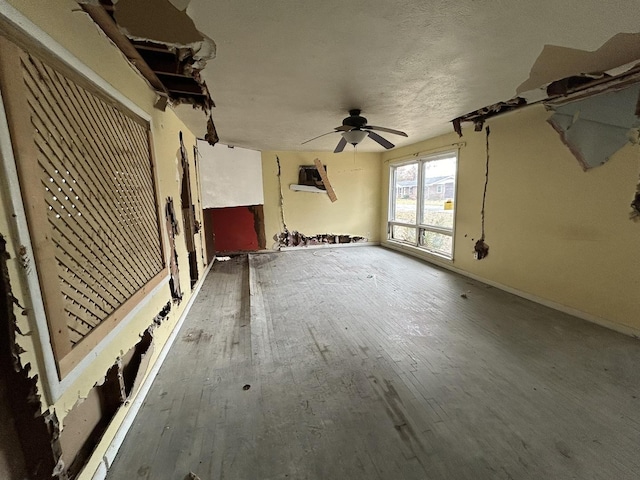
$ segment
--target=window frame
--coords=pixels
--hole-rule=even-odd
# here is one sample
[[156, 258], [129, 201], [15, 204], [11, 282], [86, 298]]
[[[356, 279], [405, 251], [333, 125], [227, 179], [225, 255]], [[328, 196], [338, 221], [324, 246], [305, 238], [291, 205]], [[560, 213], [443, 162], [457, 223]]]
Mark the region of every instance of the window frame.
[[[441, 152], [422, 156], [416, 159], [412, 159], [390, 164], [389, 169], [389, 197], [387, 225], [387, 241], [411, 247], [444, 260], [453, 261], [455, 253], [455, 238], [457, 206], [459, 154], [458, 150], [448, 150]], [[454, 189], [453, 202], [453, 224], [451, 229], [422, 223], [424, 216], [424, 165], [430, 162], [445, 159], [446, 158], [455, 157]], [[396, 204], [396, 181], [398, 168], [416, 163], [418, 167], [417, 178], [416, 211], [416, 220], [414, 224], [395, 220]], [[450, 236], [452, 240], [452, 248], [450, 256], [445, 253], [428, 248], [421, 244], [421, 239], [423, 232], [430, 232]], [[393, 230], [395, 226], [415, 229], [415, 242], [393, 238]]]

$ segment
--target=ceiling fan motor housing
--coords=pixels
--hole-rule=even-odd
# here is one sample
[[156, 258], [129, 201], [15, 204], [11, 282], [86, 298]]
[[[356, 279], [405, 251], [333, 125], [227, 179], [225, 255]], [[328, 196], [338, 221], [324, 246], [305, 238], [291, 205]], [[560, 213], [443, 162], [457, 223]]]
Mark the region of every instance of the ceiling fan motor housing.
[[346, 126], [354, 127], [355, 128], [359, 128], [364, 127], [367, 123], [367, 119], [361, 116], [360, 115], [361, 110], [357, 109], [354, 109], [349, 111], [350, 116], [342, 120], [342, 124]]

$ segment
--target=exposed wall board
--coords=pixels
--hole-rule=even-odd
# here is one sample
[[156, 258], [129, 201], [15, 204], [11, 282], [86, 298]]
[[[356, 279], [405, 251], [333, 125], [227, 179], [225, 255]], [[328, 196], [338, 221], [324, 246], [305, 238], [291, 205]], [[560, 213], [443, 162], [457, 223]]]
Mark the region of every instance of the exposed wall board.
[[150, 328], [144, 332], [140, 341], [122, 360], [122, 378], [126, 399], [132, 398], [137, 392], [143, 379], [147, 372], [150, 360], [154, 350], [153, 336]]
[[260, 152], [236, 147], [232, 148], [219, 144], [213, 147], [204, 142], [198, 141], [198, 150], [201, 156], [200, 163], [200, 178], [202, 189], [203, 209], [240, 206], [259, 205], [264, 203], [261, 156]]
[[640, 119], [636, 114], [640, 91], [640, 83], [622, 90], [606, 92], [595, 96], [553, 107], [554, 113], [548, 121], [556, 130], [578, 160], [584, 170], [601, 165], [608, 161], [611, 156], [630, 141], [631, 129], [640, 126]]
[[[636, 186], [638, 171], [638, 146], [626, 145], [606, 165], [583, 173], [572, 155], [547, 122], [549, 115], [542, 106], [535, 106], [491, 120], [491, 151], [490, 192], [486, 200], [486, 236], [491, 239], [491, 255], [481, 262], [473, 259], [473, 246], [480, 234], [480, 214], [485, 176], [485, 133], [465, 130], [466, 146], [460, 149], [458, 173], [454, 267], [473, 275], [608, 321], [640, 330], [640, 320], [637, 314], [637, 293], [640, 286], [640, 251], [637, 247], [638, 224], [628, 220], [630, 197]], [[382, 211], [379, 233], [386, 239], [389, 162], [409, 158], [414, 154], [439, 148], [457, 142], [457, 135], [451, 134], [384, 154]]]
[[135, 395], [147, 371], [153, 351], [153, 339], [151, 331], [155, 324], [144, 332], [140, 341], [110, 368], [102, 381], [95, 385], [85, 398], [81, 399], [77, 403], [65, 417], [60, 439], [66, 473], [72, 478], [76, 476], [83, 467], [121, 405]]
[[103, 400], [97, 387], [90, 391], [85, 399], [80, 400], [77, 404], [65, 418], [63, 427], [60, 437], [65, 465], [72, 476], [78, 473], [96, 443], [99, 437], [115, 412], [118, 405], [111, 405], [107, 412], [103, 404]]
[[338, 200], [329, 180], [326, 170], [319, 158], [314, 159], [314, 164], [319, 174], [322, 179], [323, 184], [332, 203]]

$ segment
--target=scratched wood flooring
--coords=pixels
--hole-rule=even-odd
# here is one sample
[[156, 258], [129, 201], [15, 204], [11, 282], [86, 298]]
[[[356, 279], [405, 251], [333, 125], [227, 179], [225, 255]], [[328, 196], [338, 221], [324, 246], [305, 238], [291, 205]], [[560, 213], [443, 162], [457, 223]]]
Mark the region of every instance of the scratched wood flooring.
[[257, 254], [214, 265], [108, 475], [108, 479], [183, 479], [191, 470], [203, 480], [242, 479], [640, 479], [640, 342], [408, 257], [377, 247]]

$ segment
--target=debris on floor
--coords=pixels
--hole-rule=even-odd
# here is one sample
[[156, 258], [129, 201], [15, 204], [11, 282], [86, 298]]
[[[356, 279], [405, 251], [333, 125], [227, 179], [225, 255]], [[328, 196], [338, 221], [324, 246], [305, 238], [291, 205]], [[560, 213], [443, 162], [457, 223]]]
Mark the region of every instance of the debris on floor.
[[229, 256], [224, 256], [220, 257], [216, 256], [214, 260], [216, 261], [225, 262], [223, 261], [228, 261], [232, 258]]
[[248, 384], [246, 384], [242, 387], [244, 391], [246, 391], [250, 389], [252, 387]]
[[201, 480], [200, 477], [191, 471], [190, 471], [185, 480]]

